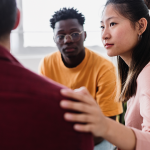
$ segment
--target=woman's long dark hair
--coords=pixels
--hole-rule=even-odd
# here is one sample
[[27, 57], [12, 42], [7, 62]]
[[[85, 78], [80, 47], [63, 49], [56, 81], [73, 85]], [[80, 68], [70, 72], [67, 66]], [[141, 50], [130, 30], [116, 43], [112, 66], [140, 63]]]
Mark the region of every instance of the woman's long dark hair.
[[[149, 11], [147, 6], [144, 2], [144, 0], [107, 0], [106, 5], [112, 4], [115, 9], [123, 16], [129, 19], [134, 27], [135, 27], [135, 25], [141, 18], [145, 18], [147, 21], [147, 27], [145, 31], [142, 35], [142, 37], [139, 42], [137, 46], [134, 49], [132, 53], [132, 59], [129, 68], [128, 66], [120, 56], [117, 56], [118, 64], [118, 69], [119, 77], [121, 85], [121, 94], [119, 100], [120, 101], [125, 101], [130, 100], [128, 99], [136, 94], [137, 86], [137, 85], [136, 81], [138, 76], [142, 70], [150, 61], [150, 20]], [[150, 0], [146, 0], [148, 1]]]

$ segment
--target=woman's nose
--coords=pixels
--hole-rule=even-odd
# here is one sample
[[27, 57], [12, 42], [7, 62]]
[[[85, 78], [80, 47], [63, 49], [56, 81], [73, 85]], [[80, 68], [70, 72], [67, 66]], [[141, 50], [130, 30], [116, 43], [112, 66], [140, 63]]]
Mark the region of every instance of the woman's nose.
[[105, 29], [102, 33], [102, 39], [105, 40], [110, 38], [111, 36], [111, 35], [108, 29]]

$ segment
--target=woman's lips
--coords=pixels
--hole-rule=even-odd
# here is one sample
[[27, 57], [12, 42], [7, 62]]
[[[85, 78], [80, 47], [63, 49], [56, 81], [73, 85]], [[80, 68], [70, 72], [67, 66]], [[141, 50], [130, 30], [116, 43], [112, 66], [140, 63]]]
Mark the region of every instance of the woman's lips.
[[107, 44], [106, 43], [105, 48], [109, 48], [113, 46], [115, 44]]

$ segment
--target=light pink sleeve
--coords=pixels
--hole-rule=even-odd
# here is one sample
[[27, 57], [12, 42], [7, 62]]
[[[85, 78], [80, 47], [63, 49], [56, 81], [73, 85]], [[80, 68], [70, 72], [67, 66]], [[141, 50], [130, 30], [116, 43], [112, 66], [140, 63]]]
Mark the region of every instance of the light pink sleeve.
[[136, 136], [137, 141], [136, 144], [136, 149], [134, 150], [150, 150], [150, 97], [148, 95], [144, 95], [141, 97], [140, 106], [140, 113], [143, 118], [142, 129], [142, 131], [138, 130], [134, 128], [132, 128]]
[[149, 69], [150, 67], [147, 67], [144, 71], [142, 78], [140, 81], [139, 85], [143, 85], [140, 87], [142, 87], [139, 95], [140, 109], [140, 115], [141, 115], [143, 119], [143, 123], [141, 124], [142, 128], [142, 131], [138, 130], [134, 128], [132, 128], [136, 136], [137, 141], [136, 144], [136, 149], [134, 150], [150, 150], [150, 69]]
[[132, 128], [133, 132], [134, 131], [136, 138], [137, 142], [136, 140], [136, 146], [135, 150], [150, 150], [150, 133], [138, 130], [139, 129]]
[[[142, 129], [142, 131], [147, 132], [149, 132], [150, 134], [150, 96], [149, 95], [150, 93], [145, 93], [147, 94], [146, 95], [142, 95], [142, 97], [140, 103], [140, 113], [143, 118]], [[150, 90], [148, 91], [150, 92]]]

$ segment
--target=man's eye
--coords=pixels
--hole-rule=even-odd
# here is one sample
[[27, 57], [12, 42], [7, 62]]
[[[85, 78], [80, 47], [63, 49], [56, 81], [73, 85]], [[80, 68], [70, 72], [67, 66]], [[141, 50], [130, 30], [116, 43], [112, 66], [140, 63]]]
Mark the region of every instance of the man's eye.
[[74, 37], [78, 37], [79, 35], [79, 33], [72, 33], [71, 36]]
[[57, 38], [60, 39], [64, 39], [64, 35], [58, 35]]
[[113, 26], [117, 24], [113, 22], [109, 24], [111, 25], [109, 26]]

